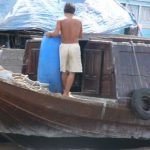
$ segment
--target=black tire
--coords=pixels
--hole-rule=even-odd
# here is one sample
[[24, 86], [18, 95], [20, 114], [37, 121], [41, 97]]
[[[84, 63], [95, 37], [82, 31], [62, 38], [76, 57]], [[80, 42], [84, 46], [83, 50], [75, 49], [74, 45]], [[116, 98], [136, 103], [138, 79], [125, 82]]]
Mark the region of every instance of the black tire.
[[138, 115], [141, 119], [148, 120], [150, 119], [150, 89], [146, 88], [142, 88], [144, 89], [139, 89], [134, 91], [132, 96], [131, 103], [132, 110]]

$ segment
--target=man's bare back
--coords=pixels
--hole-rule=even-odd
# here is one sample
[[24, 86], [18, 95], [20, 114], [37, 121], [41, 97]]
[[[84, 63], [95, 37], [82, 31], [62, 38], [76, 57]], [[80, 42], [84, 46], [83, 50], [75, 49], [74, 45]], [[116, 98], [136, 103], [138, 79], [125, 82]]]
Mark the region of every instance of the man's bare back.
[[81, 38], [82, 38], [82, 24], [80, 20], [78, 18], [71, 14], [67, 14], [67, 12], [64, 17], [65, 18], [61, 18], [63, 19], [57, 21], [57, 24], [54, 32], [47, 32], [47, 36], [49, 37], [54, 36], [52, 37], [58, 36], [59, 32], [61, 32], [62, 42], [63, 43], [78, 43], [78, 39]]
[[62, 43], [78, 43], [78, 39], [82, 37], [82, 25], [80, 20], [76, 17], [72, 16], [73, 17], [67, 17], [67, 15], [64, 19], [60, 20], [60, 27], [62, 39]]

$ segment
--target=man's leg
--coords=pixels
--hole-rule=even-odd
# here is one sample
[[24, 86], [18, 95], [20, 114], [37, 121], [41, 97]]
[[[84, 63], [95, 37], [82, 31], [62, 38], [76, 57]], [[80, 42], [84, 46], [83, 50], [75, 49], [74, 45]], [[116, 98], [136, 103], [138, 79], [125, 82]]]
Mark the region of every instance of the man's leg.
[[63, 96], [69, 96], [69, 93], [71, 88], [74, 81], [75, 75], [75, 73], [69, 72], [69, 75], [68, 73], [67, 78], [65, 83], [65, 87], [64, 91]]
[[67, 75], [68, 77], [68, 72], [62, 72], [62, 76], [61, 74], [62, 79], [63, 91], [64, 91], [66, 85]]

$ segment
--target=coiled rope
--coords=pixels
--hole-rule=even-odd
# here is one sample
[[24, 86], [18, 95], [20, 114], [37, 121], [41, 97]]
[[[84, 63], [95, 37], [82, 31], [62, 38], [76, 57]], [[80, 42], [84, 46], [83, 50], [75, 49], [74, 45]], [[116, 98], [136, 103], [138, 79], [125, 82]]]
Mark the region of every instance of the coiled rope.
[[43, 84], [38, 81], [33, 81], [28, 78], [28, 75], [24, 75], [20, 73], [12, 73], [12, 79], [11, 81], [13, 84], [18, 86], [21, 87], [37, 92], [43, 93], [46, 94], [50, 94], [50, 91], [48, 89], [48, 85], [46, 85], [42, 86], [42, 85]]

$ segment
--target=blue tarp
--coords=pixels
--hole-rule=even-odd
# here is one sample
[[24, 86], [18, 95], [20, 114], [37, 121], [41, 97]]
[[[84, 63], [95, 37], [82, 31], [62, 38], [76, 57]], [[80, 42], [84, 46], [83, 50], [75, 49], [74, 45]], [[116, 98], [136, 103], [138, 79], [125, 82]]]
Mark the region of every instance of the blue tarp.
[[[50, 31], [54, 30], [56, 23], [57, 19], [62, 17], [63, 15], [63, 10], [65, 2], [65, 0], [0, 0], [0, 30], [24, 30], [39, 29], [43, 31]], [[135, 21], [131, 14], [117, 2], [114, 0], [83, 0], [75, 3], [76, 7], [76, 15], [80, 17], [83, 23], [83, 29], [84, 33], [104, 33], [112, 31], [114, 31], [121, 28], [127, 27], [131, 25], [135, 25]]]

